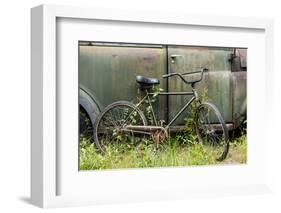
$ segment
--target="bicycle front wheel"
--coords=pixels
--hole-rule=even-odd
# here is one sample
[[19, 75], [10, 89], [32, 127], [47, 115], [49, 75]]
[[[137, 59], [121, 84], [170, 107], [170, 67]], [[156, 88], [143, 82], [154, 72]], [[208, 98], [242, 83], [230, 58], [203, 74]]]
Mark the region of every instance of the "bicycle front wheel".
[[94, 127], [94, 137], [95, 143], [98, 149], [102, 152], [106, 152], [106, 147], [112, 144], [119, 144], [121, 145], [126, 143], [137, 142], [137, 140], [141, 140], [141, 136], [137, 137], [134, 133], [129, 131], [127, 133], [121, 130], [127, 125], [139, 125], [137, 126], [147, 125], [147, 121], [142, 111], [133, 104], [129, 102], [125, 101], [119, 101], [114, 103], [113, 103], [106, 107], [99, 115], [96, 120]]
[[211, 154], [215, 155], [216, 160], [223, 161], [226, 157], [228, 153], [229, 147], [229, 140], [228, 130], [226, 126], [225, 122], [220, 112], [214, 104], [206, 102], [198, 106], [196, 110], [195, 122], [196, 126], [196, 131], [200, 142], [206, 145]]

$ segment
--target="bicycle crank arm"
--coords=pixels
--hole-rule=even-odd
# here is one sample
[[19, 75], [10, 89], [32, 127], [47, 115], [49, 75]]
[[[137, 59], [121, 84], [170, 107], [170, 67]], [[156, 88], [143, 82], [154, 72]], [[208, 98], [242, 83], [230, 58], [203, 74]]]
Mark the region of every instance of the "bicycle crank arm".
[[125, 127], [126, 128], [123, 128], [119, 130], [120, 132], [133, 133], [137, 133], [142, 134], [151, 135], [151, 132], [147, 131], [149, 132], [145, 131], [137, 130], [129, 129]]
[[124, 127], [127, 129], [134, 130], [138, 130], [142, 131], [151, 132], [159, 130], [160, 131], [165, 131], [165, 129], [163, 127], [159, 126], [142, 126], [132, 125], [128, 125]]
[[123, 128], [122, 127], [122, 131], [124, 131], [124, 129], [135, 132], [137, 132], [150, 135], [156, 132], [164, 132], [166, 136], [167, 134], [167, 132], [165, 128], [160, 126], [142, 126], [132, 125], [128, 125]]

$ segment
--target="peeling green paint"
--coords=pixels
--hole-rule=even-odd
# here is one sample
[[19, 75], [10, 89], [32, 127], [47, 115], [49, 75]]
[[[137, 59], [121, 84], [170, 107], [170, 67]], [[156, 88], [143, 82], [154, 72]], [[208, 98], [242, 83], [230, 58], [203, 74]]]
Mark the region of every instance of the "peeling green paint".
[[[233, 123], [237, 126], [240, 124], [240, 120], [246, 116], [246, 89], [247, 49], [241, 49], [238, 51], [234, 48], [208, 47], [181, 46], [169, 45], [152, 45], [120, 44], [116, 43], [112, 44], [94, 43], [85, 42], [79, 46], [79, 85], [100, 104], [101, 109], [113, 102], [119, 100], [124, 100], [135, 101], [138, 93], [138, 88], [135, 79], [135, 75], [143, 75], [149, 77], [156, 77], [160, 79], [162, 89], [170, 91], [191, 91], [191, 86], [184, 84], [179, 78], [162, 79], [162, 75], [167, 73], [176, 72], [182, 73], [195, 70], [201, 67], [207, 68], [209, 70], [205, 75], [203, 81], [197, 84], [196, 87], [201, 94], [207, 91], [207, 98], [215, 104], [222, 113], [226, 122]], [[169, 109], [169, 118], [175, 114], [189, 98], [184, 96], [170, 96], [168, 102], [166, 97], [160, 95], [160, 100], [155, 104], [157, 105], [158, 119], [167, 119], [167, 109]], [[184, 124], [184, 115], [177, 120], [176, 124]], [[233, 61], [235, 61], [235, 73], [233, 69]], [[237, 57], [241, 57], [238, 61]], [[234, 55], [236, 58], [233, 60]]]

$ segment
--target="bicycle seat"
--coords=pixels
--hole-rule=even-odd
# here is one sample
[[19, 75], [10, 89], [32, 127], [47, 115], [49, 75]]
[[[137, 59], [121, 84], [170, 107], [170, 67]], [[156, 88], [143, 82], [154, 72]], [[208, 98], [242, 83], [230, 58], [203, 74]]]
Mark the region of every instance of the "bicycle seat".
[[140, 84], [142, 86], [140, 87], [144, 87], [148, 88], [154, 86], [152, 85], [160, 84], [160, 80], [156, 78], [151, 78], [138, 75], [137, 77], [136, 75], [136, 82]]

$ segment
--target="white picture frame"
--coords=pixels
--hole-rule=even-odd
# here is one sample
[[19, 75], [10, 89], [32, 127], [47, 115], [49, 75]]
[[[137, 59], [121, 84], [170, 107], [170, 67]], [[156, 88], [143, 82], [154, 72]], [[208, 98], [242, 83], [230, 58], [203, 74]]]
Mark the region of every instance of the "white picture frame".
[[[257, 100], [257, 93], [267, 100], [267, 104], [263, 103], [248, 118], [253, 119], [256, 114], [265, 113], [265, 107], [274, 102], [271, 96], [265, 96], [273, 87], [272, 83], [273, 73], [273, 21], [269, 19], [205, 16], [201, 15], [173, 14], [131, 11], [126, 11], [107, 9], [101, 9], [67, 6], [42, 5], [31, 9], [31, 23], [32, 29], [31, 33], [32, 75], [32, 101], [31, 108], [32, 116], [31, 121], [32, 125], [31, 144], [31, 199], [33, 204], [45, 208], [50, 207], [84, 205], [104, 203], [125, 202], [136, 202], [146, 200], [157, 200], [174, 199], [199, 196], [245, 194], [269, 192], [271, 188], [271, 179], [272, 173], [269, 159], [270, 155], [268, 151], [263, 153], [262, 149], [269, 144], [269, 139], [257, 143], [264, 155], [260, 156], [263, 165], [259, 168], [255, 168], [254, 174], [263, 174], [261, 178], [257, 178], [251, 185], [249, 180], [239, 178], [239, 174], [243, 171], [246, 173], [251, 171], [251, 163], [246, 166], [222, 167], [218, 169], [214, 167], [188, 170], [184, 168], [172, 168], [118, 171], [101, 173], [83, 174], [93, 179], [107, 177], [108, 181], [113, 174], [123, 178], [133, 175], [138, 178], [150, 177], [156, 179], [166, 174], [168, 170], [174, 174], [165, 177], [172, 179], [185, 175], [196, 182], [180, 187], [176, 185], [169, 185], [165, 187], [164, 181], [159, 183], [155, 188], [146, 189], [143, 184], [133, 190], [129, 189], [109, 193], [111, 189], [106, 189], [106, 193], [84, 194], [85, 190], [77, 194], [73, 193], [60, 194], [58, 189], [61, 183], [77, 186], [76, 178], [60, 179], [60, 173], [67, 171], [57, 164], [61, 156], [57, 146], [58, 134], [57, 130], [58, 104], [57, 93], [61, 83], [57, 77], [58, 62], [57, 53], [58, 20], [62, 18], [70, 20], [83, 20], [118, 21], [119, 24], [123, 22], [140, 23], [151, 23], [163, 26], [196, 26], [209, 29], [238, 30], [256, 30], [262, 32], [263, 51], [260, 55], [263, 65], [256, 77], [249, 91], [254, 95], [249, 99], [250, 111]], [[237, 170], [237, 182], [224, 183], [213, 185], [200, 186], [196, 179], [204, 169], [208, 172], [229, 173]], [[261, 117], [269, 123], [264, 134], [270, 138], [269, 133], [271, 115]], [[254, 161], [260, 155], [253, 150], [255, 157]], [[70, 149], [64, 149], [65, 157]], [[258, 138], [253, 133], [248, 137]], [[196, 173], [194, 177], [187, 173]], [[128, 181], [128, 186], [123, 187], [132, 188]], [[264, 86], [257, 87], [260, 82]], [[74, 89], [79, 85], [72, 85]], [[77, 187], [72, 189], [77, 192]], [[258, 128], [252, 125], [252, 129]], [[124, 193], [121, 197], [119, 193]], [[144, 189], [141, 193], [140, 188]]]

